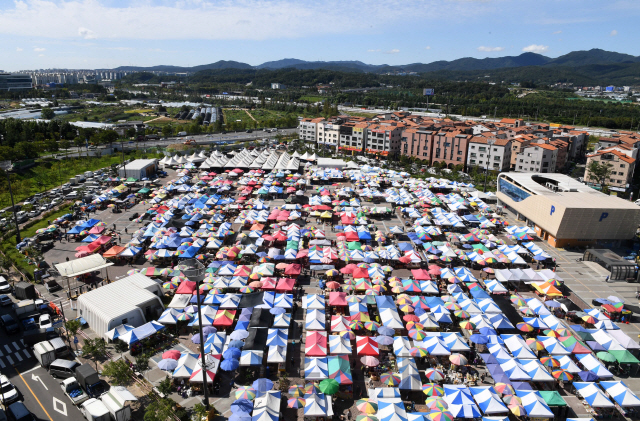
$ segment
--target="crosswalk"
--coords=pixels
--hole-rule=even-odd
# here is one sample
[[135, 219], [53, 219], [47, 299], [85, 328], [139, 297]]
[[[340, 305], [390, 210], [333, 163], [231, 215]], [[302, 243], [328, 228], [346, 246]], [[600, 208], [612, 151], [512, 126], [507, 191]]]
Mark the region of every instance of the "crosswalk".
[[32, 357], [31, 351], [26, 348], [22, 339], [19, 341], [15, 341], [10, 344], [7, 344], [0, 346], [0, 368], [4, 369], [8, 366], [12, 366]]

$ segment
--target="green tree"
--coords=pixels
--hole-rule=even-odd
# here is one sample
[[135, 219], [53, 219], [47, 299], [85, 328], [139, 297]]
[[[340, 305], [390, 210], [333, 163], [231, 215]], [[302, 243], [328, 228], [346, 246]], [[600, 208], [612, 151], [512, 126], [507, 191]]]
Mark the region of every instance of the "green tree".
[[149, 355], [145, 353], [141, 353], [135, 358], [136, 364], [136, 369], [144, 374], [149, 368], [149, 359], [150, 359]]
[[131, 370], [127, 361], [122, 358], [116, 361], [110, 361], [105, 364], [103, 368], [102, 374], [110, 378], [112, 384], [117, 385], [127, 385], [131, 382], [132, 374]]
[[152, 401], [147, 407], [144, 414], [144, 421], [167, 421], [172, 419], [174, 402], [168, 398], [164, 398], [156, 400], [155, 401], [152, 397]]
[[90, 359], [95, 363], [97, 370], [97, 360], [103, 356], [105, 352], [106, 348], [106, 344], [104, 338], [98, 338], [96, 339], [86, 339], [84, 342], [83, 351], [83, 355], [87, 356]]
[[170, 124], [166, 124], [162, 129], [162, 133], [164, 137], [170, 137], [173, 133], [173, 126]]
[[120, 354], [121, 355], [129, 349], [129, 346], [123, 341], [122, 341], [119, 340], [114, 343], [114, 350]]
[[586, 168], [586, 172], [591, 181], [601, 185], [604, 192], [606, 185], [607, 181], [611, 174], [612, 169], [612, 165], [606, 162], [600, 163], [595, 160], [591, 160]]
[[41, 117], [44, 119], [49, 120], [53, 119], [55, 115], [54, 111], [50, 108], [48, 107], [44, 107], [41, 112]]
[[161, 393], [166, 396], [170, 395], [172, 392], [172, 382], [170, 377], [166, 375], [165, 379], [160, 382], [157, 387], [160, 392]]
[[135, 136], [136, 134], [136, 129], [134, 128], [130, 128], [126, 130], [126, 137], [128, 137], [130, 138]]
[[[80, 330], [81, 328], [81, 322], [77, 319], [73, 319], [66, 322], [65, 323], [65, 329], [67, 333], [68, 338], [71, 339], [71, 337], [75, 337]], [[77, 350], [77, 346], [76, 344], [76, 348]]]

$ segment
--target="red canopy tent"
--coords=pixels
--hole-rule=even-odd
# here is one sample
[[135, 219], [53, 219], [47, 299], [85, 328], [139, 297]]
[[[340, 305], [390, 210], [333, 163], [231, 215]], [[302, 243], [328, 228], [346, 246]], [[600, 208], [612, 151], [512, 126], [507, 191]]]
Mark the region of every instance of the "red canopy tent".
[[431, 278], [427, 270], [421, 269], [412, 269], [411, 271], [414, 278], [414, 279], [419, 280], [430, 280]]
[[365, 268], [356, 267], [353, 272], [353, 277], [356, 278], [369, 278], [369, 273], [367, 269]]
[[284, 274], [287, 275], [300, 275], [302, 267], [300, 264], [291, 264], [285, 269]]
[[266, 290], [274, 290], [276, 287], [276, 281], [274, 278], [266, 277], [262, 279], [262, 285], [261, 289]]
[[344, 267], [345, 268], [340, 269], [340, 272], [344, 274], [353, 274], [355, 269], [358, 267], [354, 264], [349, 264]]
[[348, 303], [346, 299], [347, 294], [344, 292], [339, 292], [333, 291], [335, 292], [330, 292], [329, 297], [329, 305], [334, 306], [348, 306]]
[[195, 292], [196, 288], [196, 282], [192, 281], [184, 280], [186, 281], [182, 281], [176, 290], [175, 294], [189, 294], [191, 295]]
[[127, 248], [115, 245], [112, 247], [107, 251], [103, 253], [103, 257], [107, 258], [116, 257], [126, 249]]
[[327, 355], [327, 332], [323, 331], [314, 331], [307, 334], [305, 344], [305, 355], [312, 357], [322, 357]]
[[379, 351], [377, 342], [375, 341], [373, 337], [365, 336], [356, 336], [357, 355], [379, 356]]
[[291, 291], [293, 290], [295, 283], [295, 279], [287, 278], [280, 278], [280, 279], [277, 284], [276, 288], [276, 292]]

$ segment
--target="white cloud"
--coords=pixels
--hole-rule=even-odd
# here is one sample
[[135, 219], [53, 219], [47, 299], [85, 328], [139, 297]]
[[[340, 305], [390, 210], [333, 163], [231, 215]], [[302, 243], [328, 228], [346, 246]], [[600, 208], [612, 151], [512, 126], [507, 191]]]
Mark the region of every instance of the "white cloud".
[[19, 47], [18, 48], [17, 46], [16, 51], [19, 52], [23, 51], [23, 48]]
[[612, 36], [612, 37], [617, 35], [618, 33], [618, 31], [617, 30], [613, 30], [610, 32], [610, 36]]
[[430, 50], [431, 48], [431, 46], [427, 46], [426, 45], [425, 50]]
[[504, 50], [506, 48], [502, 47], [495, 47], [481, 46], [477, 48], [478, 51], [483, 52], [499, 52]]
[[558, 31], [553, 32], [553, 34], [558, 34], [562, 33], [562, 30], [558, 30]]
[[[139, 40], [180, 40], [195, 39], [218, 40], [237, 39], [258, 40], [309, 37], [307, 36], [370, 32], [374, 30], [370, 23], [384, 20], [387, 25], [400, 24], [406, 25], [407, 15], [416, 20], [444, 16], [445, 12], [439, 0], [392, 0], [392, 7], [371, 7], [371, 0], [353, 0], [347, 3], [334, 0], [311, 3], [288, 0], [184, 0], [175, 2], [163, 0], [141, 0], [126, 2], [117, 2], [110, 0], [16, 0], [2, 2], [9, 4], [0, 9], [0, 34], [51, 39], [93, 38]], [[482, 3], [465, 3], [465, 7], [458, 7], [455, 12], [458, 19], [477, 18], [477, 14], [489, 8]], [[353, 16], [360, 17], [354, 21]]]
[[85, 39], [94, 39], [97, 37], [96, 36], [95, 32], [86, 28], [82, 27], [81, 27], [79, 28], [78, 29], [78, 35], [84, 38]]
[[40, 57], [44, 57], [44, 54], [39, 54], [38, 56]]
[[133, 50], [133, 48], [129, 47], [109, 47], [106, 49], [111, 50], [122, 51], [126, 51]]
[[42, 52], [46, 50], [45, 48], [35, 47], [34, 50], [34, 52]]
[[368, 49], [367, 52], [381, 52], [381, 50], [379, 49]]
[[393, 49], [391, 50], [385, 51], [384, 54], [395, 54], [400, 53], [400, 50], [398, 49]]
[[530, 52], [540, 54], [547, 52], [549, 48], [548, 46], [532, 44], [522, 49], [523, 52]]

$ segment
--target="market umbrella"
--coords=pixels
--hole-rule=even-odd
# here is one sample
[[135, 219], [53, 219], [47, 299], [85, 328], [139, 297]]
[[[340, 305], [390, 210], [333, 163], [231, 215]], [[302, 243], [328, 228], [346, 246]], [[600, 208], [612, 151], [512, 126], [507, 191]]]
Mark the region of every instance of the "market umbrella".
[[455, 365], [460, 366], [466, 365], [468, 362], [467, 358], [462, 355], [458, 353], [454, 353], [449, 356], [449, 361]]
[[447, 402], [442, 398], [437, 396], [435, 396], [426, 399], [425, 404], [429, 410], [445, 410], [449, 407], [448, 406]]
[[320, 382], [319, 387], [319, 388], [324, 394], [331, 395], [336, 394], [339, 389], [339, 383], [334, 379], [325, 379]]
[[226, 359], [220, 364], [220, 368], [226, 371], [232, 371], [238, 368], [239, 366], [239, 360], [235, 359]]
[[517, 323], [516, 327], [521, 331], [524, 332], [531, 332], [536, 329], [535, 328], [529, 324], [524, 322], [520, 322], [522, 323]]
[[370, 367], [378, 366], [379, 364], [379, 360], [376, 358], [372, 356], [364, 356], [359, 360], [361, 361], [363, 365]]
[[181, 352], [177, 350], [173, 349], [175, 350], [170, 350], [163, 353], [162, 356], [163, 359], [171, 359], [178, 360], [181, 356]]
[[261, 378], [256, 380], [255, 380], [252, 385], [252, 386], [257, 392], [261, 394], [270, 390], [273, 388], [273, 382], [270, 380], [265, 378]]
[[356, 402], [356, 407], [360, 412], [368, 414], [373, 414], [377, 412], [378, 410], [378, 405], [376, 401], [371, 399], [365, 398], [367, 399], [361, 399], [357, 401]]
[[385, 386], [396, 387], [399, 385], [401, 380], [399, 375], [395, 373], [389, 372], [388, 372], [381, 375], [380, 378], [381, 383], [385, 385]]
[[435, 397], [444, 395], [444, 391], [443, 387], [435, 383], [428, 383], [422, 385], [422, 391], [428, 396]]
[[474, 334], [469, 337], [470, 341], [476, 344], [486, 344], [489, 342], [489, 338], [487, 336], [479, 334]]
[[525, 410], [523, 406], [519, 404], [512, 404], [514, 405], [509, 405], [508, 408], [513, 414], [519, 417], [524, 415], [526, 414]]
[[295, 398], [288, 399], [287, 402], [287, 407], [292, 408], [303, 408], [305, 405], [306, 401], [304, 398], [300, 397], [293, 397]]
[[518, 405], [522, 404], [522, 401], [520, 397], [513, 395], [507, 395], [502, 398], [503, 402], [507, 404], [508, 405]]
[[238, 348], [230, 347], [222, 354], [222, 355], [224, 359], [239, 359], [241, 355], [242, 352]]
[[605, 362], [609, 362], [611, 363], [616, 361], [616, 359], [612, 354], [607, 351], [598, 351], [596, 355], [600, 360]]
[[250, 413], [253, 409], [253, 404], [250, 400], [246, 399], [238, 399], [231, 404], [230, 409], [233, 414], [241, 412], [246, 413]]
[[432, 421], [453, 421], [454, 417], [452, 413], [447, 410], [435, 410], [428, 413], [428, 418]]
[[564, 369], [560, 369], [556, 370], [551, 373], [553, 377], [559, 380], [568, 381], [574, 380], [573, 379], [573, 374], [572, 374], [568, 371]]
[[306, 393], [303, 385], [297, 385], [297, 384], [290, 387], [289, 386], [288, 392], [291, 396], [298, 397], [304, 397], [305, 393]]
[[557, 368], [561, 366], [560, 362], [556, 359], [552, 357], [548, 356], [547, 356], [540, 358], [540, 362], [545, 366], [552, 368]]
[[379, 421], [377, 417], [370, 415], [359, 415], [356, 417], [356, 421]]
[[434, 368], [430, 368], [425, 371], [426, 378], [432, 381], [440, 381], [444, 379], [445, 377], [443, 372], [437, 369]]
[[251, 400], [255, 398], [256, 396], [256, 390], [249, 386], [240, 386], [235, 392], [235, 398], [238, 399], [244, 399]]
[[504, 383], [500, 382], [493, 384], [494, 391], [495, 390], [499, 393], [503, 395], [515, 395], [515, 390], [511, 384]]
[[177, 368], [178, 364], [177, 360], [172, 358], [168, 358], [166, 359], [162, 359], [162, 360], [158, 362], [158, 368], [162, 370], [169, 371], [175, 370]]

